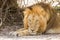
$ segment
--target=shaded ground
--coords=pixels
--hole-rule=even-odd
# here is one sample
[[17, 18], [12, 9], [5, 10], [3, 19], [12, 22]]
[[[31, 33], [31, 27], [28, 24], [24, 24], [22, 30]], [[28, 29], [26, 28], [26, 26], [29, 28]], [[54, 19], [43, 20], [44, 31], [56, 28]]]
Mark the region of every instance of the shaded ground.
[[[0, 36], [8, 36], [9, 34], [9, 32], [14, 31], [15, 31], [20, 28], [23, 27], [23, 14], [20, 9], [14, 7], [10, 7], [6, 10], [4, 10], [2, 14], [0, 14], [1, 15], [3, 16], [1, 17], [0, 18], [2, 18], [3, 22], [2, 26], [0, 28]], [[6, 13], [6, 11], [7, 11], [7, 12]]]

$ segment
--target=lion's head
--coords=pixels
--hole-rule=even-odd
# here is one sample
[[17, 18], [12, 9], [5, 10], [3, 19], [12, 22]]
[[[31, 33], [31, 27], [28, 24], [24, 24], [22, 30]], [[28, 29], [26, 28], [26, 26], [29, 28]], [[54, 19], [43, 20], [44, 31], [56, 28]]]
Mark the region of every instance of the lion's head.
[[53, 16], [54, 18], [55, 13], [54, 9], [48, 4], [44, 3], [40, 3], [36, 4], [26, 8], [24, 12], [25, 21], [26, 20], [27, 20], [28, 32], [29, 30], [30, 34], [40, 34], [46, 31], [49, 21], [50, 23], [50, 18], [51, 20]]

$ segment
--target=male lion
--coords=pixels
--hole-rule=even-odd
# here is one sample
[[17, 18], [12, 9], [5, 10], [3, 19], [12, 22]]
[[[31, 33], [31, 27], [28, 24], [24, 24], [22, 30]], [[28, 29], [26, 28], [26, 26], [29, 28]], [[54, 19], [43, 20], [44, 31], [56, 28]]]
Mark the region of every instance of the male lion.
[[[54, 26], [52, 26], [56, 24], [53, 24], [57, 22], [55, 22], [56, 20], [57, 15], [55, 10], [48, 4], [46, 3], [41, 3], [43, 2], [39, 3], [38, 3], [24, 9], [26, 10], [23, 11], [24, 15], [24, 21], [23, 19], [24, 24], [24, 28], [22, 28], [16, 31], [15, 33], [17, 33], [19, 37], [20, 36], [32, 35], [36, 35], [41, 34], [46, 32], [47, 33], [59, 33], [59, 32], [55, 32], [55, 29], [58, 28], [59, 28], [58, 31], [59, 31], [60, 27]], [[52, 31], [53, 31], [54, 32], [52, 32]]]

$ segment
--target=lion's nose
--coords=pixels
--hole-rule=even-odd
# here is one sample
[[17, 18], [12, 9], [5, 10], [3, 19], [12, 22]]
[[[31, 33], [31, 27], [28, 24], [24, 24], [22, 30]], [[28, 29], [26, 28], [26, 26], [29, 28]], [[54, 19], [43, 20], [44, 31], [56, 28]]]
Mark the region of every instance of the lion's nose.
[[34, 31], [33, 29], [32, 32]]

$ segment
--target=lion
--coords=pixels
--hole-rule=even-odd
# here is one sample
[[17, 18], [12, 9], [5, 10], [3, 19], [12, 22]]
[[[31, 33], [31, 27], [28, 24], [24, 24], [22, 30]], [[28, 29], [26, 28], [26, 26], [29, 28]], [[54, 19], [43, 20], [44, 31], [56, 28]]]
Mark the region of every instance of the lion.
[[[56, 22], [57, 18], [56, 17], [57, 17], [57, 13], [55, 10], [50, 4], [44, 3], [42, 2], [35, 4], [29, 7], [26, 7], [23, 12], [24, 13], [24, 19], [23, 18], [24, 28], [22, 28], [16, 31], [15, 31], [16, 35], [18, 35], [18, 36], [27, 36], [27, 35], [40, 35], [40, 34], [44, 34], [44, 33], [60, 33], [59, 30], [60, 30], [60, 26], [58, 27], [53, 25], [58, 25], [53, 23], [58, 23]], [[57, 29], [56, 28], [57, 28]], [[56, 29], [56, 30], [55, 30]], [[57, 30], [58, 30], [58, 31]], [[57, 31], [57, 32], [56, 32]]]

